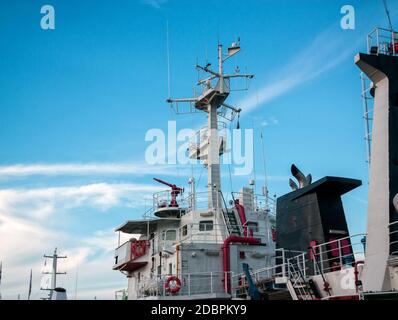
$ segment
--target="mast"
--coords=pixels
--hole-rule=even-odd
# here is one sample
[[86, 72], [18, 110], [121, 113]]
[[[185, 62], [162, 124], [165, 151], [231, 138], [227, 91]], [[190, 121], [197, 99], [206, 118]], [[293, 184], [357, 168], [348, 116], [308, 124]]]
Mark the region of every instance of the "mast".
[[269, 198], [268, 183], [267, 178], [266, 163], [265, 150], [263, 133], [262, 131], [260, 135], [262, 146], [262, 151], [263, 163], [264, 179], [263, 194], [265, 198], [265, 203], [267, 211], [269, 208]]
[[43, 274], [51, 274], [51, 288], [41, 288], [41, 290], [47, 290], [49, 291], [49, 295], [48, 299], [51, 300], [53, 293], [54, 289], [56, 288], [57, 276], [58, 275], [64, 275], [67, 273], [65, 272], [59, 272], [57, 271], [58, 265], [58, 259], [64, 259], [68, 257], [66, 256], [59, 256], [57, 253], [57, 248], [55, 248], [53, 255], [45, 255], [42, 257], [52, 259], [52, 271], [50, 272], [43, 272]]
[[[204, 66], [196, 65], [196, 69], [203, 71], [210, 75], [207, 77], [198, 81], [197, 85], [203, 87], [202, 95], [191, 98], [174, 99], [170, 98], [166, 101], [177, 106], [175, 109], [178, 113], [178, 105], [182, 103], [189, 103], [189, 105], [195, 107], [190, 112], [202, 111], [208, 113], [208, 118], [205, 138], [207, 143], [200, 142], [192, 153], [190, 149], [190, 156], [195, 159], [202, 160], [207, 168], [208, 174], [207, 184], [208, 192], [208, 208], [217, 210], [220, 209], [222, 204], [220, 196], [221, 188], [220, 157], [224, 152], [224, 146], [226, 142], [223, 138], [219, 136], [219, 117], [232, 121], [236, 115], [240, 115], [241, 109], [225, 103], [230, 93], [230, 78], [241, 78], [250, 79], [254, 77], [252, 74], [240, 74], [238, 69], [232, 74], [225, 74], [223, 63], [228, 59], [240, 51], [239, 40], [229, 47], [227, 53], [223, 55], [223, 47], [220, 43], [218, 46], [218, 71], [214, 71], [210, 68], [211, 64], [208, 63]], [[225, 115], [229, 112], [229, 118]]]
[[30, 300], [32, 288], [32, 268], [30, 271], [29, 289], [28, 290], [28, 300]]

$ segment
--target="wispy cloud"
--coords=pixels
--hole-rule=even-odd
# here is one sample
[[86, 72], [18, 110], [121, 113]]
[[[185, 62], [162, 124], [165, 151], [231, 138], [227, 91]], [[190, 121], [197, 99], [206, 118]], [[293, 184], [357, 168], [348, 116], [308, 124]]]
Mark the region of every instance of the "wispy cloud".
[[45, 219], [55, 212], [63, 211], [81, 207], [89, 207], [104, 211], [117, 206], [136, 207], [145, 204], [145, 198], [147, 198], [154, 192], [162, 190], [161, 186], [155, 186], [140, 184], [119, 184], [98, 183], [78, 186], [25, 189], [6, 189], [0, 190], [0, 221], [2, 216], [29, 216], [36, 219]]
[[274, 116], [270, 116], [272, 117], [265, 119], [261, 120], [260, 126], [264, 127], [272, 125], [277, 125], [279, 124], [279, 120]]
[[[91, 299], [95, 296], [100, 299], [113, 299], [115, 290], [125, 287], [125, 278], [111, 269], [113, 261], [112, 248], [116, 247], [116, 234], [111, 230], [104, 230], [83, 238], [76, 239], [70, 236], [64, 235], [63, 247], [59, 249], [59, 254], [67, 254], [67, 259], [59, 261], [59, 271], [68, 273], [67, 275], [58, 277], [58, 285], [66, 288], [69, 299], [75, 299], [75, 292], [76, 274], [78, 277], [78, 286], [77, 299]], [[18, 219], [12, 218], [5, 221], [0, 221], [0, 240], [2, 244], [7, 243], [7, 246], [1, 246], [0, 255], [3, 260], [3, 270], [2, 293], [4, 299], [16, 299], [18, 294], [21, 294], [21, 299], [27, 299], [27, 292], [29, 269], [33, 269], [33, 284], [32, 299], [38, 299], [46, 294], [40, 291], [40, 287], [46, 285], [46, 277], [42, 275], [44, 261], [42, 257], [43, 253], [51, 254], [52, 246], [56, 246], [61, 236], [59, 232], [51, 232], [49, 228], [43, 228], [27, 220], [25, 221]]]
[[143, 3], [148, 5], [156, 9], [160, 9], [161, 7], [162, 6], [168, 2], [168, 0], [143, 0]]
[[126, 174], [143, 175], [152, 174], [173, 175], [174, 170], [170, 170], [170, 166], [164, 165], [149, 165], [144, 163], [140, 164], [134, 163], [57, 163], [55, 164], [18, 164], [6, 166], [0, 166], [0, 178], [15, 177], [19, 177], [37, 175], [53, 176], [68, 175], [111, 175]]
[[332, 27], [322, 32], [318, 36], [279, 71], [269, 71], [273, 77], [264, 82], [256, 92], [246, 97], [238, 103], [244, 111], [248, 112], [277, 98], [301, 85], [314, 79], [335, 67], [341, 63], [353, 54], [355, 48], [357, 48], [362, 38], [352, 42], [348, 42], [344, 35], [335, 33], [337, 32]]
[[[55, 246], [59, 246], [62, 254], [67, 254], [68, 258], [65, 263], [61, 262], [60, 269], [69, 273], [66, 277], [60, 277], [60, 285], [66, 287], [70, 297], [74, 298], [74, 289], [76, 269], [79, 273], [79, 287], [78, 298], [85, 299], [91, 299], [95, 296], [104, 299], [113, 299], [114, 290], [125, 287], [125, 278], [111, 269], [113, 262], [113, 256], [112, 252], [117, 243], [117, 238], [113, 228], [94, 231], [87, 236], [76, 237], [68, 231], [62, 231], [65, 227], [65, 220], [59, 218], [59, 214], [64, 213], [68, 214], [80, 208], [87, 210], [105, 211], [113, 207], [122, 206], [129, 208], [144, 205], [144, 198], [163, 188], [140, 184], [115, 184], [99, 183], [95, 184], [48, 188], [22, 189], [6, 189], [0, 190], [0, 260], [4, 261], [2, 290], [3, 297], [7, 299], [17, 298], [17, 294], [22, 293], [22, 299], [26, 299], [27, 278], [22, 277], [32, 268], [34, 275], [34, 299], [44, 295], [39, 289], [41, 282], [41, 274], [43, 262], [42, 254], [51, 252]], [[132, 199], [142, 199], [142, 203], [136, 200], [132, 203]]]

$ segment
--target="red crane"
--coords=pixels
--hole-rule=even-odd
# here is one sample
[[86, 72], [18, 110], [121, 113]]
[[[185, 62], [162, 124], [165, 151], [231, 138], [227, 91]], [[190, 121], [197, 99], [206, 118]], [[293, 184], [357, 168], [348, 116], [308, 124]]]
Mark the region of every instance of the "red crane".
[[156, 181], [162, 184], [169, 186], [171, 189], [171, 196], [170, 207], [178, 207], [178, 204], [176, 199], [179, 194], [183, 193], [184, 189], [179, 187], [178, 187], [174, 184], [169, 183], [162, 180], [161, 179], [153, 178]]

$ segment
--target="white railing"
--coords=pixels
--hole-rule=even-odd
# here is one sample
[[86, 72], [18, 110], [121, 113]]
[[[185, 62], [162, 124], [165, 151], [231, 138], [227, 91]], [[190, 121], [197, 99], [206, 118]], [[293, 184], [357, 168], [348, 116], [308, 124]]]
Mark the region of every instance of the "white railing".
[[[230, 272], [199, 272], [201, 273], [173, 274], [158, 276], [154, 276], [151, 278], [141, 278], [136, 285], [136, 290], [138, 299], [153, 297], [158, 297], [177, 296], [175, 297], [214, 294], [226, 294], [224, 283], [225, 276], [233, 274]], [[176, 277], [181, 281], [181, 286], [178, 292], [172, 293], [167, 289], [167, 282], [170, 276]]]
[[261, 211], [265, 211], [272, 215], [276, 216], [276, 203], [275, 199], [270, 197], [259, 194], [255, 194], [250, 192], [232, 192], [232, 195], [234, 199], [238, 199], [245, 198], [250, 199], [250, 205], [251, 209], [255, 212]]
[[[161, 191], [153, 194], [153, 207], [156, 211], [156, 208], [165, 208], [169, 207], [172, 200], [171, 190], [164, 190], [166, 191]], [[178, 207], [183, 208], [187, 207], [186, 206], [186, 200], [183, 196], [183, 193], [181, 193], [175, 196], [175, 200], [177, 201]]]
[[[398, 226], [398, 221], [392, 223], [390, 223], [389, 226], [390, 246], [390, 255], [398, 255]], [[397, 240], [393, 240], [396, 239], [397, 239]]]
[[327, 273], [344, 269], [348, 267], [352, 267], [353, 263], [357, 260], [363, 260], [365, 255], [364, 244], [362, 240], [366, 234], [358, 234], [352, 236], [344, 237], [314, 246], [306, 256], [306, 263], [314, 275]]
[[197, 192], [194, 194], [190, 194], [186, 197], [185, 202], [187, 205], [188, 210], [186, 211], [189, 212], [195, 210], [203, 210], [208, 209], [209, 203], [209, 192], [207, 191], [200, 191], [202, 192]]
[[115, 291], [115, 300], [128, 300], [128, 293], [127, 289], [123, 289]]
[[375, 28], [372, 32], [368, 34], [367, 45], [368, 53], [372, 54], [376, 54], [397, 55], [398, 53], [398, 34], [397, 32], [382, 28]]
[[[243, 197], [250, 199], [250, 208], [245, 208], [246, 210], [251, 209], [255, 212], [264, 211], [268, 213], [272, 216], [276, 216], [276, 202], [274, 198], [269, 197], [259, 194], [237, 192], [233, 192], [230, 194], [223, 194], [223, 200], [220, 196], [218, 207], [225, 209], [226, 206], [234, 207], [232, 199], [239, 199]], [[178, 204], [178, 208], [182, 209], [181, 216], [194, 210], [204, 210], [209, 209], [209, 191], [200, 191], [193, 194], [191, 193], [186, 196], [182, 193], [176, 196], [176, 200]], [[159, 219], [153, 214], [160, 208], [165, 208], [169, 207], [172, 199], [171, 194], [171, 190], [165, 190], [153, 194], [152, 206], [144, 212], [143, 217], [145, 220], [150, 219]]]
[[[295, 251], [280, 249], [276, 249], [275, 262], [275, 266], [267, 267], [255, 270], [250, 270], [250, 274], [254, 283], [257, 285], [271, 281], [273, 281], [277, 278], [282, 278], [287, 279], [291, 276], [291, 271], [289, 267], [289, 260], [297, 256], [305, 255], [305, 253], [299, 251]], [[248, 288], [248, 283], [245, 272], [231, 276], [231, 283], [232, 293], [236, 296], [244, 293], [245, 295]]]
[[[355, 261], [363, 260], [364, 256], [364, 246], [362, 240], [365, 234], [359, 234], [338, 239], [314, 246], [310, 252], [304, 252], [282, 249], [276, 249], [275, 262], [275, 266], [249, 271], [253, 280], [257, 285], [263, 282], [275, 280], [277, 278], [285, 278], [293, 281], [297, 281], [297, 274], [299, 274], [305, 279], [310, 276], [319, 275], [352, 267]], [[248, 286], [245, 274], [242, 273], [232, 276], [232, 283], [233, 293], [239, 291], [246, 290]]]

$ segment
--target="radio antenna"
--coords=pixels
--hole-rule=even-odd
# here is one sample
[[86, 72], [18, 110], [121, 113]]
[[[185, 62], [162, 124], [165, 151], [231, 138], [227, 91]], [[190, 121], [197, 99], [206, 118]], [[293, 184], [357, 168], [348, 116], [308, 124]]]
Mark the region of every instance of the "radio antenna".
[[171, 96], [171, 79], [170, 60], [170, 48], [169, 29], [169, 22], [167, 19], [166, 26], [166, 31], [167, 51], [167, 64], [168, 82], [168, 98], [172, 97]]
[[383, 0], [383, 2], [386, 13], [389, 24], [390, 31], [393, 32], [393, 27], [391, 19], [389, 10], [387, 4], [387, 0]]

